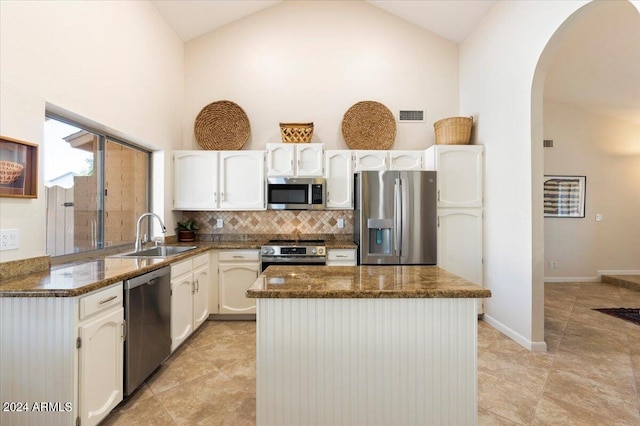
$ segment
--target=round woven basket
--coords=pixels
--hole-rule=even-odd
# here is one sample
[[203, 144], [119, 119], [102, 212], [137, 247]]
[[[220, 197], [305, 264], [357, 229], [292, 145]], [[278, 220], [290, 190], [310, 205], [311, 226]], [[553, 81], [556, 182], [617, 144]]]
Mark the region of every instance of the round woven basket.
[[470, 140], [471, 130], [473, 122], [473, 117], [450, 117], [435, 122], [434, 127], [436, 139], [436, 144], [450, 144], [454, 145], [459, 144], [469, 144]]
[[210, 150], [236, 150], [241, 149], [248, 139], [250, 134], [250, 125], [248, 117], [242, 108], [235, 103], [227, 100], [221, 100], [209, 104], [203, 108], [197, 116], [195, 121], [194, 128], [196, 141], [203, 149]]
[[382, 150], [389, 149], [395, 141], [396, 133], [396, 121], [393, 115], [389, 109], [381, 103], [373, 101], [361, 101], [349, 108], [344, 115], [342, 123], [342, 133], [346, 144], [350, 149]]
[[21, 164], [9, 161], [0, 161], [0, 184], [10, 184], [17, 180], [21, 174], [24, 168]]

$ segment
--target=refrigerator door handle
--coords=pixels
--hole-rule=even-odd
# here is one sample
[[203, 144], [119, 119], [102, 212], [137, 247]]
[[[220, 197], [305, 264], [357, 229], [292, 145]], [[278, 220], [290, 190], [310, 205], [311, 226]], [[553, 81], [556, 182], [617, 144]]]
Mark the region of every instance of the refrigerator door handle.
[[402, 242], [401, 241], [401, 226], [402, 210], [401, 187], [401, 180], [398, 178], [396, 178], [394, 188], [394, 228], [393, 232], [394, 238], [394, 253], [397, 257], [401, 255], [400, 251]]
[[[400, 233], [400, 252], [399, 256], [407, 255], [410, 251], [408, 247], [404, 247], [405, 241], [405, 232], [409, 232], [405, 228], [406, 224], [411, 223], [411, 219], [406, 216], [412, 212], [409, 206], [408, 207], [409, 199], [407, 181], [404, 179], [400, 178], [400, 186], [401, 190], [400, 195], [401, 214], [399, 235]], [[410, 238], [408, 235], [406, 241], [409, 242]]]

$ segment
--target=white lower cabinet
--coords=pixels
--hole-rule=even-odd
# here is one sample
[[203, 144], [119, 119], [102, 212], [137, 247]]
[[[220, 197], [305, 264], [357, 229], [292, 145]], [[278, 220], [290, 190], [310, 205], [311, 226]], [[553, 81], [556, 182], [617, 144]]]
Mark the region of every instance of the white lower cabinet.
[[80, 425], [97, 425], [123, 398], [123, 360], [124, 338], [124, 308], [120, 305], [119, 307], [105, 311], [81, 323], [78, 328], [78, 332], [81, 343], [79, 350], [78, 368], [79, 374], [79, 389]]
[[357, 266], [357, 257], [356, 249], [327, 249], [327, 260], [326, 262], [327, 266]]
[[209, 253], [205, 253], [175, 264], [171, 266], [171, 325], [172, 353], [207, 319], [209, 313], [208, 306], [208, 293], [210, 284]]
[[[438, 209], [438, 225], [437, 234], [438, 256], [437, 262], [438, 266], [478, 285], [483, 286], [483, 216], [482, 209]], [[482, 313], [482, 299], [478, 298], [478, 313]]]
[[246, 297], [245, 294], [248, 289], [255, 281], [260, 273], [260, 254], [258, 250], [226, 250], [218, 252], [218, 265], [219, 307], [218, 312], [221, 314], [256, 314], [255, 299]]
[[[108, 287], [76, 297], [0, 297], [0, 393], [4, 402], [28, 403], [28, 411], [0, 411], [0, 425], [56, 425], [63, 426], [79, 424], [83, 426], [98, 424], [123, 398], [124, 317], [122, 281]], [[37, 410], [34, 404], [44, 408]]]

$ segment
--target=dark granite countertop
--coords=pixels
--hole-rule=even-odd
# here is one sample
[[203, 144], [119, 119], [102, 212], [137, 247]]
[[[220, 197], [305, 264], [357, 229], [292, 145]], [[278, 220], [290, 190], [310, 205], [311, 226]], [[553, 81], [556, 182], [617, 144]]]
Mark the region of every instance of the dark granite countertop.
[[490, 291], [436, 266], [376, 266], [271, 266], [266, 269], [247, 292], [247, 297], [256, 298], [483, 298], [492, 296]]
[[[105, 256], [71, 262], [53, 266], [45, 271], [32, 273], [11, 278], [3, 279], [0, 285], [0, 297], [75, 297], [168, 265], [211, 250], [239, 250], [258, 249], [269, 240], [261, 239], [259, 240], [240, 240], [188, 243], [184, 245], [197, 245], [196, 249], [164, 259], [152, 258], [117, 258]], [[325, 244], [328, 249], [354, 249], [358, 247], [352, 242], [343, 241], [327, 240]]]

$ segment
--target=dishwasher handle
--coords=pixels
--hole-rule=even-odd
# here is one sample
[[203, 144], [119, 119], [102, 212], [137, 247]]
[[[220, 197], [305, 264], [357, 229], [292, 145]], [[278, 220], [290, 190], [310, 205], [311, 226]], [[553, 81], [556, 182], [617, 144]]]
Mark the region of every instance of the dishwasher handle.
[[170, 275], [171, 270], [169, 266], [161, 268], [124, 281], [124, 290], [130, 290], [145, 284], [155, 284], [156, 280], [166, 275]]

